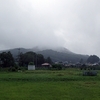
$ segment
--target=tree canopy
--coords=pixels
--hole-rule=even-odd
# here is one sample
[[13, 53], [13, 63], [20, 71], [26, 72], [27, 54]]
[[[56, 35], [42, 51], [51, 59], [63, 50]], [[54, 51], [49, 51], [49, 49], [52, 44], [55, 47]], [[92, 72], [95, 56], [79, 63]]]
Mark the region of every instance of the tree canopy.
[[40, 64], [44, 63], [45, 59], [44, 61], [44, 56], [40, 54], [37, 54], [33, 52], [28, 52], [24, 54], [21, 53], [19, 57], [19, 65], [22, 66], [26, 66], [31, 62], [35, 62], [33, 63], [37, 66], [38, 65], [42, 65]]
[[10, 52], [10, 51], [6, 52], [2, 52], [0, 55], [0, 65], [3, 67], [7, 67], [14, 66], [14, 59], [11, 53]]
[[89, 58], [87, 60], [88, 63], [93, 63], [91, 64], [99, 62], [99, 57], [95, 55], [93, 55], [89, 56]]

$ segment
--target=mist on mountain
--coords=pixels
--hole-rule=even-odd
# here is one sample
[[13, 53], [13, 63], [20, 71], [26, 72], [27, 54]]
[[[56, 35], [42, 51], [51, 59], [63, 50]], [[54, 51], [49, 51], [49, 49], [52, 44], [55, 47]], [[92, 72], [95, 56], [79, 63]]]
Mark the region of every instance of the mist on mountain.
[[25, 53], [30, 51], [34, 52], [38, 54], [42, 54], [45, 58], [50, 57], [51, 58], [53, 62], [58, 62], [56, 61], [61, 62], [62, 62], [66, 61], [76, 63], [74, 62], [79, 62], [82, 58], [83, 62], [87, 62], [86, 61], [89, 56], [87, 55], [78, 54], [74, 53], [66, 48], [64, 47], [57, 47], [53, 48], [47, 47], [39, 47], [37, 46], [29, 49], [21, 48], [16, 48], [7, 50], [1, 51], [0, 52], [6, 52], [10, 51], [15, 59], [20, 53]]

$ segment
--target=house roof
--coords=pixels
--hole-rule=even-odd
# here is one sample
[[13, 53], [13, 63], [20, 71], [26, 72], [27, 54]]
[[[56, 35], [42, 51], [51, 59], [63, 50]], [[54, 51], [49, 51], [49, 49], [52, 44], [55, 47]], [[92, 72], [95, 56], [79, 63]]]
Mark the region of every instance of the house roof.
[[42, 66], [49, 66], [51, 64], [47, 63], [43, 63]]

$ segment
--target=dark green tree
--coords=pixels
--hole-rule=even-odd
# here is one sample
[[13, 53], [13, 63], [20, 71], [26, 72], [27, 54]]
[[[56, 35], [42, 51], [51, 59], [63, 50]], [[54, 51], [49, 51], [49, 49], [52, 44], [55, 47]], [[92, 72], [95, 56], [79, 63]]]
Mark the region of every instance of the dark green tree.
[[37, 60], [36, 58], [37, 61], [36, 62], [38, 66], [42, 64], [42, 62], [43, 64], [45, 60], [43, 55], [41, 54], [37, 54]]
[[32, 52], [28, 52], [24, 54], [21, 53], [19, 57], [19, 65], [22, 66], [27, 66], [30, 62], [34, 62], [35, 65], [36, 63], [36, 53]]
[[93, 55], [89, 56], [89, 58], [87, 60], [88, 63], [93, 63], [91, 64], [99, 62], [99, 57], [95, 55]]
[[2, 52], [0, 55], [0, 59], [1, 65], [3, 67], [9, 67], [14, 66], [14, 59], [11, 53], [10, 52], [10, 51], [6, 52]]
[[52, 61], [50, 57], [47, 57], [47, 59], [45, 59], [46, 62], [52, 64]]
[[19, 57], [19, 65], [22, 66], [26, 66], [31, 62], [35, 62], [33, 63], [37, 66], [42, 64], [43, 62], [44, 64], [44, 56], [40, 54], [37, 54], [33, 52], [27, 52], [24, 54], [21, 53]]

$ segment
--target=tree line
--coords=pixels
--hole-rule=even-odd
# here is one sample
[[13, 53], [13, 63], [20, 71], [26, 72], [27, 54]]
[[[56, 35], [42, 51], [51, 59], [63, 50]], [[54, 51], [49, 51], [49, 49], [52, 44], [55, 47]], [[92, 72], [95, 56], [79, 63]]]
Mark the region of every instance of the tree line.
[[[12, 67], [17, 65], [20, 66], [28, 66], [29, 63], [32, 62], [37, 66], [35, 67], [41, 66], [41, 64], [43, 64], [45, 62], [52, 64], [53, 63], [50, 57], [44, 58], [45, 57], [41, 54], [36, 54], [36, 53], [31, 51], [29, 52], [23, 53], [19, 53], [17, 57], [15, 59], [9, 50], [8, 52], [4, 52], [0, 53], [0, 67], [4, 68], [8, 67]], [[87, 63], [92, 63], [90, 64], [97, 63], [98, 63], [100, 59], [99, 58], [99, 57], [95, 55], [93, 55], [89, 56], [89, 58], [87, 59]], [[79, 62], [82, 62], [82, 58], [81, 61]]]
[[12, 67], [17, 65], [20, 66], [28, 66], [29, 63], [32, 62], [37, 66], [41, 66], [42, 63], [46, 62], [51, 64], [52, 62], [51, 58], [49, 57], [46, 58], [46, 60], [42, 54], [37, 54], [34, 52], [30, 52], [32, 51], [24, 53], [20, 53], [15, 59], [9, 50], [8, 52], [4, 52], [0, 53], [0, 67], [4, 68], [8, 67]]

